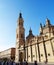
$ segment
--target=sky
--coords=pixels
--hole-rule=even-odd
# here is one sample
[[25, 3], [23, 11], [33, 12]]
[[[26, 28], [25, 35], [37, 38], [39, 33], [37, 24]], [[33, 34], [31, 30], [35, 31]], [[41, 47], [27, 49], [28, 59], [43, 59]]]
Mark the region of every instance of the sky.
[[12, 47], [15, 47], [16, 45], [16, 34], [17, 22], [19, 15], [20, 11], [22, 14], [22, 16], [24, 20], [25, 35], [25, 38], [29, 33], [29, 32], [30, 26], [32, 30], [34, 35], [39, 35], [40, 24], [41, 22], [43, 26], [46, 22], [46, 18], [48, 18], [50, 20], [51, 24], [54, 24], [54, 0], [0, 0], [0, 51], [2, 51]]

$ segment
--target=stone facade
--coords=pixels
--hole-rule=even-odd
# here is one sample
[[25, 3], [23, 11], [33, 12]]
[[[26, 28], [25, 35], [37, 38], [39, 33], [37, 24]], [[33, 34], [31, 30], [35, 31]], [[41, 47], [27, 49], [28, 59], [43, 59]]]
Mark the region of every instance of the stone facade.
[[46, 22], [46, 23], [43, 27], [41, 23], [40, 26], [40, 34], [38, 36], [34, 36], [30, 27], [29, 34], [26, 38], [26, 41], [25, 38], [25, 30], [23, 26], [24, 21], [23, 20], [22, 15], [20, 12], [19, 17], [17, 23], [16, 37], [16, 51], [15, 58], [15, 62], [23, 61], [27, 60], [25, 61], [32, 62], [36, 61], [41, 62], [54, 62], [54, 25], [51, 24], [49, 19], [47, 17]]
[[14, 61], [15, 59], [15, 48], [11, 48], [0, 52], [0, 60], [7, 60]]

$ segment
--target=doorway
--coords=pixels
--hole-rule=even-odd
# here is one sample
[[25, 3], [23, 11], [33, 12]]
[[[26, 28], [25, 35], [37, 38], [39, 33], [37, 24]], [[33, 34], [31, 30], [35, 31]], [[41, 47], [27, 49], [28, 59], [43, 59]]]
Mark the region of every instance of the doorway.
[[23, 52], [20, 52], [19, 55], [19, 61], [22, 62], [23, 62], [24, 58], [24, 56]]

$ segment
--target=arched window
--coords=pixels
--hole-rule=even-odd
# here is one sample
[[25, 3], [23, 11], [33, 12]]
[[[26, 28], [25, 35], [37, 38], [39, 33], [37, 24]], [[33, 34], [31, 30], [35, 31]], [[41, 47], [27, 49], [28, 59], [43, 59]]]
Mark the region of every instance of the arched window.
[[18, 39], [18, 35], [17, 33], [17, 37]]
[[23, 36], [25, 35], [21, 34], [21, 38], [25, 37]]
[[48, 53], [48, 56], [50, 56], [50, 53]]

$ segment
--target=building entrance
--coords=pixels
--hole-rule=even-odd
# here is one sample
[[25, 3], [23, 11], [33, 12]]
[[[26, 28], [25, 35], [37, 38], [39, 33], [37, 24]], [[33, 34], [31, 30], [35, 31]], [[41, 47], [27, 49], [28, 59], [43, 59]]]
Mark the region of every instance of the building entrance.
[[23, 62], [24, 58], [24, 54], [25, 53], [21, 52], [19, 54], [19, 61], [22, 62]]

